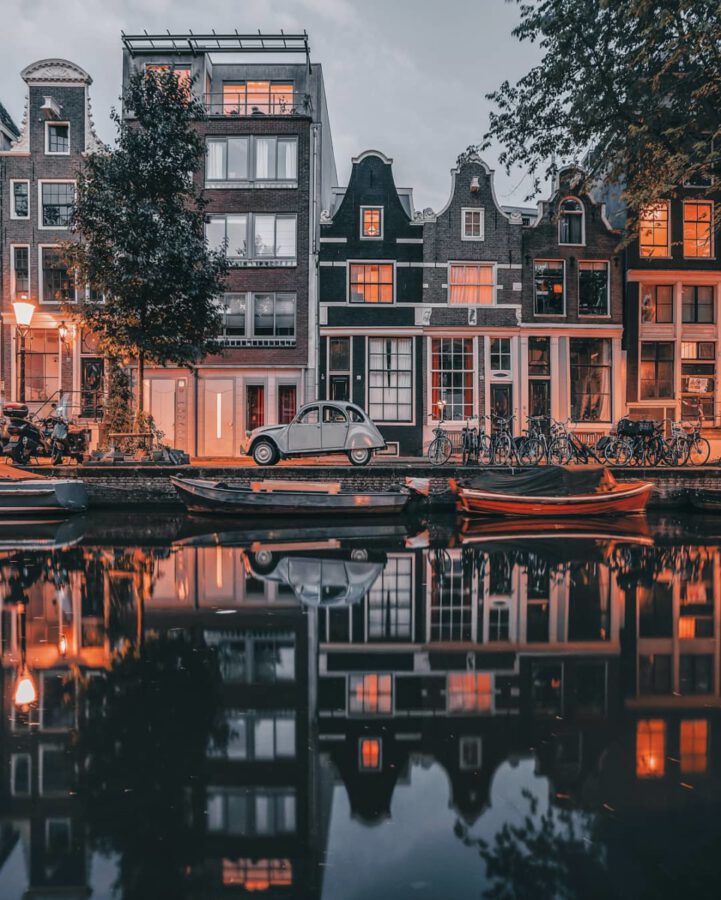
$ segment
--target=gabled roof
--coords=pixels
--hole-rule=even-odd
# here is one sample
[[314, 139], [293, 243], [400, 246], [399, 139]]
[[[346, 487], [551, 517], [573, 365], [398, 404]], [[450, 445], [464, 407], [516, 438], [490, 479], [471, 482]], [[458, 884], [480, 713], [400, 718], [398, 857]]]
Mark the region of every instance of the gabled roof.
[[0, 125], [13, 139], [17, 139], [20, 135], [20, 131], [14, 121], [1, 102], [0, 103]]

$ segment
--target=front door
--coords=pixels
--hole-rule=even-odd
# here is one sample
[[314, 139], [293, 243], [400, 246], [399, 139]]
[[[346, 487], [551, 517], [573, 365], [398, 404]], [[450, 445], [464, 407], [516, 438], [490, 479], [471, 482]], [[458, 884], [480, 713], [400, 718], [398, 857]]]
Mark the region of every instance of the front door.
[[288, 448], [290, 452], [299, 453], [317, 451], [321, 449], [321, 427], [319, 406], [315, 405], [304, 410], [288, 428]]
[[237, 454], [234, 444], [234, 381], [230, 379], [208, 379], [204, 384], [203, 456], [232, 456]]
[[512, 385], [507, 383], [502, 384], [492, 384], [490, 390], [490, 402], [492, 414], [496, 417], [507, 419], [512, 415]]
[[330, 404], [325, 404], [323, 408], [322, 441], [322, 448], [325, 450], [341, 450], [345, 449], [348, 427], [348, 423], [346, 415], [341, 408]]
[[252, 431], [265, 425], [265, 391], [263, 385], [248, 385], [246, 388], [246, 431]]
[[529, 381], [529, 416], [536, 417], [543, 417], [547, 420], [550, 415], [550, 380], [537, 380], [533, 379]]
[[146, 381], [149, 389], [146, 393], [148, 413], [152, 416], [155, 426], [162, 434], [161, 443], [171, 447], [175, 447], [176, 390], [175, 379], [153, 379]]

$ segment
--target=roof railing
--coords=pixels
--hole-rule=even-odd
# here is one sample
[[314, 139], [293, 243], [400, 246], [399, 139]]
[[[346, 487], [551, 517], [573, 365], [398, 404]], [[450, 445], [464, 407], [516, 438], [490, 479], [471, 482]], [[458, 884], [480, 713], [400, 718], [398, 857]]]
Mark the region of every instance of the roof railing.
[[232, 33], [218, 34], [213, 31], [209, 34], [174, 34], [170, 32], [150, 35], [146, 30], [143, 34], [122, 34], [122, 40], [125, 47], [132, 55], [139, 53], [175, 53], [180, 52], [196, 54], [213, 53], [303, 53], [310, 67], [310, 51], [307, 31], [300, 34], [285, 34], [282, 30], [277, 33], [247, 33], [241, 34], [236, 30]]
[[260, 116], [311, 116], [312, 110], [310, 94], [292, 91], [280, 92], [271, 84], [268, 91], [252, 92], [246, 90], [235, 92], [225, 90], [221, 92], [204, 94], [203, 101], [206, 111], [210, 116], [237, 117]]

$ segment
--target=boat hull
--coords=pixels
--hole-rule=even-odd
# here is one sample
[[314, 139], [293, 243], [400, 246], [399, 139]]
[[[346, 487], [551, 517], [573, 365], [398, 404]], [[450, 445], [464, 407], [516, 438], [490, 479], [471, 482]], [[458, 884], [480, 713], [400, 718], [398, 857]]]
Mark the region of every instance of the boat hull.
[[88, 509], [88, 497], [86, 488], [82, 481], [71, 479], [10, 479], [0, 482], [0, 520], [9, 515], [64, 514], [71, 512], [82, 512]]
[[688, 499], [693, 508], [702, 511], [717, 513], [721, 513], [721, 490], [709, 489], [702, 489], [695, 491], [688, 492]]
[[629, 515], [643, 512], [654, 489], [653, 484], [646, 482], [635, 482], [607, 492], [563, 497], [541, 496], [520, 496], [484, 491], [452, 484], [459, 508], [469, 515], [549, 518], [609, 515]]
[[172, 482], [188, 510], [193, 513], [210, 514], [221, 513], [235, 515], [241, 514], [291, 516], [306, 515], [321, 516], [354, 514], [367, 516], [397, 514], [403, 511], [410, 498], [409, 492], [361, 492], [332, 494], [288, 491], [258, 492], [221, 486], [209, 481], [171, 477]]

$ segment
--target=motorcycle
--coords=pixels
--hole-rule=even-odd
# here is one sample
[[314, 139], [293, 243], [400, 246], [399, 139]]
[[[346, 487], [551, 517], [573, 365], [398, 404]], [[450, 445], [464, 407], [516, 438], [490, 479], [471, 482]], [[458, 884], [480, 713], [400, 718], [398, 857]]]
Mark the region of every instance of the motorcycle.
[[88, 429], [74, 427], [69, 423], [62, 406], [54, 407], [53, 413], [37, 422], [29, 416], [27, 405], [20, 403], [10, 403], [5, 405], [4, 414], [7, 420], [6, 430], [7, 442], [3, 448], [3, 454], [10, 457], [14, 463], [22, 465], [29, 463], [32, 457], [49, 457], [54, 465], [61, 465], [66, 456], [74, 458], [78, 463], [82, 462], [88, 450], [90, 433]]
[[47, 431], [46, 440], [51, 460], [55, 466], [62, 464], [64, 457], [71, 457], [79, 464], [83, 462], [89, 447], [90, 434], [89, 429], [76, 427], [72, 425], [63, 413], [58, 408], [53, 415], [44, 420]]

